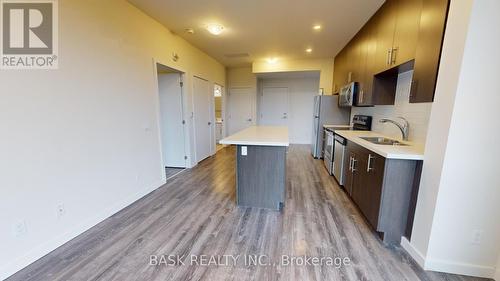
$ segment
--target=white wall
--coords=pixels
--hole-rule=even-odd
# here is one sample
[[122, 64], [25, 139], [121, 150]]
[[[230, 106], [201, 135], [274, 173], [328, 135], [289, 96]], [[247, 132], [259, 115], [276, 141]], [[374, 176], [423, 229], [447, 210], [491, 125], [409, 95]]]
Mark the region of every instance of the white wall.
[[499, 259], [497, 263], [496, 272], [494, 279], [497, 281], [500, 281], [500, 257], [499, 255]]
[[260, 86], [258, 100], [258, 119], [260, 123], [262, 104], [262, 88], [267, 87], [284, 87], [289, 89], [289, 101], [288, 122], [290, 142], [296, 144], [310, 144], [312, 137], [312, 121], [314, 102], [314, 96], [317, 95], [319, 88], [319, 77], [315, 78], [303, 78], [281, 79], [259, 79]]
[[399, 74], [396, 92], [395, 104], [391, 105], [368, 107], [353, 107], [351, 111], [351, 120], [354, 115], [360, 114], [373, 116], [372, 130], [383, 134], [389, 136], [400, 139], [402, 137], [401, 132], [397, 127], [392, 124], [386, 123], [379, 123], [379, 120], [383, 118], [390, 118], [399, 121], [401, 121], [395, 117], [401, 116], [407, 119], [410, 124], [410, 130], [409, 137], [410, 141], [424, 145], [426, 137], [432, 103], [409, 103], [409, 96], [413, 72], [412, 71]]
[[469, 17], [472, 1], [452, 1], [449, 13], [435, 94], [435, 98], [433, 103], [426, 142], [425, 158], [418, 198], [411, 240], [411, 248], [418, 256], [413, 256], [417, 261], [421, 261], [421, 265], [424, 266], [430, 235], [443, 162], [447, 144], [448, 135], [461, 66], [469, 21]]
[[[435, 99], [432, 109], [426, 146], [424, 166], [412, 237], [410, 247], [422, 256], [425, 269], [486, 277], [493, 277], [498, 263], [498, 256], [500, 252], [500, 205], [497, 201], [500, 197], [500, 177], [497, 164], [500, 154], [498, 143], [500, 132], [492, 127], [488, 120], [497, 120], [498, 105], [500, 104], [500, 84], [494, 83], [500, 76], [499, 66], [500, 62], [500, 36], [491, 34], [492, 26], [500, 26], [500, 20], [496, 14], [500, 9], [500, 2], [493, 0], [466, 1], [452, 1]], [[477, 233], [481, 234], [479, 244], [473, 241]]]
[[[59, 2], [59, 70], [49, 71], [0, 71], [0, 130], [4, 135], [0, 140], [0, 207], [0, 280], [32, 262], [161, 185], [165, 180], [162, 172], [158, 126], [158, 97], [156, 75], [153, 58], [166, 65], [186, 72], [187, 118], [192, 110], [192, 75], [198, 75], [218, 84], [225, 85], [225, 69], [221, 64], [178, 37], [173, 35], [165, 28], [123, 0], [65, 0]], [[19, 237], [14, 236], [14, 226], [25, 221], [27, 232]], [[65, 204], [66, 214], [58, 220], [56, 210], [59, 204]], [[178, 62], [171, 61], [172, 52], [177, 52], [180, 58]], [[188, 134], [192, 136], [192, 120], [188, 119]]]
[[309, 59], [287, 60], [286, 59], [280, 60], [273, 64], [271, 64], [265, 61], [257, 61], [253, 63], [252, 68], [253, 73], [260, 74], [280, 72], [292, 72], [315, 71], [320, 71], [320, 77], [319, 88], [324, 88], [324, 94], [328, 95], [332, 94], [333, 79], [334, 59], [332, 58], [325, 58], [323, 59]]

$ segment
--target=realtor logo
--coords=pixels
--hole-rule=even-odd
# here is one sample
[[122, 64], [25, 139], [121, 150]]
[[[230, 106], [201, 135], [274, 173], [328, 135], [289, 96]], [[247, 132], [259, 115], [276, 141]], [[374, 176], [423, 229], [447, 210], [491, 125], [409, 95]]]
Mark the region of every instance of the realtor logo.
[[57, 0], [0, 0], [1, 12], [2, 17], [1, 22], [1, 68], [8, 69], [54, 69], [58, 67], [57, 46]]

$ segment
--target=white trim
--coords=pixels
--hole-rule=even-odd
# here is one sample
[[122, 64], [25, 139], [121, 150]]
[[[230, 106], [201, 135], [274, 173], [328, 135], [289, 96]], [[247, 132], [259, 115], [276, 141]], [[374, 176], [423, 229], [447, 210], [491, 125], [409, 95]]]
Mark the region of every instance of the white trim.
[[406, 237], [402, 237], [401, 242], [401, 246], [415, 261], [422, 269], [425, 267], [425, 256], [408, 241]]
[[191, 149], [187, 149], [190, 147], [190, 143], [189, 136], [187, 128], [188, 124], [185, 112], [187, 112], [186, 104], [186, 94], [184, 89], [186, 84], [185, 80], [186, 72], [178, 68], [169, 66], [170, 65], [166, 64], [155, 58], [153, 58], [153, 76], [154, 74], [157, 102], [157, 127], [159, 144], [159, 148], [161, 156], [162, 162], [162, 179], [166, 182], [165, 165], [165, 159], [163, 159], [163, 151], [161, 135], [161, 118], [160, 113], [161, 109], [159, 97], [159, 81], [158, 64], [165, 66], [175, 71], [179, 74], [180, 80], [183, 84], [181, 88], [181, 104], [182, 118], [185, 123], [183, 124], [184, 146], [184, 156], [188, 158], [184, 160], [184, 168], [191, 168], [194, 166], [188, 161], [191, 157]]
[[0, 269], [0, 281], [5, 279], [51, 252], [86, 231], [130, 205], [141, 198], [165, 184], [164, 180], [151, 184], [151, 185], [130, 196], [110, 207], [93, 217], [76, 226], [70, 230], [57, 237], [42, 244], [35, 248], [19, 259], [15, 260], [1, 268]]
[[[463, 263], [456, 262], [437, 259], [427, 258], [417, 249], [404, 237], [402, 237], [401, 242], [401, 247], [416, 261], [419, 266], [425, 270], [456, 274], [478, 277], [489, 278], [496, 278], [497, 281], [500, 281], [500, 269], [496, 270], [494, 267]], [[495, 269], [497, 274], [495, 276]]]
[[495, 274], [495, 268], [493, 267], [474, 264], [462, 263], [450, 261], [435, 259], [431, 259], [427, 258], [425, 265], [425, 270], [435, 271], [447, 273], [457, 274], [470, 276], [486, 278], [493, 278]]

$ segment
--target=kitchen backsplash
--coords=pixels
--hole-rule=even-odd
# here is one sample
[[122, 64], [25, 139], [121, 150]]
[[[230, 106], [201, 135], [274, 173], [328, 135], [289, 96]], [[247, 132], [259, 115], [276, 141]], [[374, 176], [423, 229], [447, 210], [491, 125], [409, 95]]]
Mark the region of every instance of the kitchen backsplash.
[[353, 115], [360, 114], [373, 116], [373, 121], [372, 130], [394, 138], [401, 139], [401, 132], [395, 125], [388, 123], [379, 123], [380, 119], [385, 118], [396, 119], [394, 120], [399, 121], [397, 117], [400, 116], [406, 118], [410, 124], [409, 140], [416, 143], [425, 144], [432, 103], [409, 103], [409, 96], [413, 72], [411, 71], [399, 74], [395, 101], [395, 105], [378, 106], [370, 107], [353, 107], [351, 113], [351, 121]]

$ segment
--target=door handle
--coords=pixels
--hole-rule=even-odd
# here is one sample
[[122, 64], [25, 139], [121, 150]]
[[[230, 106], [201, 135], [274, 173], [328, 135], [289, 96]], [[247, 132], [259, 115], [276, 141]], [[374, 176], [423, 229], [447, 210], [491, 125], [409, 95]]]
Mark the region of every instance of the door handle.
[[208, 122], [209, 127], [212, 123], [210, 122]]
[[370, 154], [369, 154], [368, 158], [367, 171], [368, 173], [373, 170], [375, 169], [371, 167], [371, 163], [372, 159], [376, 158], [374, 157]]
[[353, 157], [352, 163], [352, 167], [351, 171], [354, 172], [356, 171], [355, 165], [356, 165], [357, 160], [354, 158]]
[[350, 155], [349, 162], [349, 166], [348, 170], [351, 171], [352, 171], [352, 159], [353, 159]]
[[386, 65], [389, 66], [390, 66], [392, 59], [392, 48], [390, 49], [388, 49], [386, 60]]
[[249, 122], [252, 122], [252, 119], [250, 118], [246, 120]]

